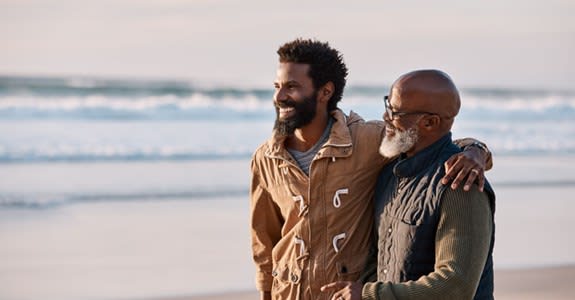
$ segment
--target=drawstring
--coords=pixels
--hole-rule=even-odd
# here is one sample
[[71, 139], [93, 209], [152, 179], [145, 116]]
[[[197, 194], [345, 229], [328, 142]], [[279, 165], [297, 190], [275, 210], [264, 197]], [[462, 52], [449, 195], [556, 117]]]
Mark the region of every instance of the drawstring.
[[300, 195], [296, 196], [294, 196], [292, 197], [294, 202], [298, 202], [299, 200], [300, 204], [299, 202], [300, 207], [299, 208], [300, 214], [304, 211], [306, 207], [305, 204], [303, 197]]
[[334, 207], [338, 208], [342, 205], [341, 204], [340, 194], [348, 194], [348, 192], [349, 192], [347, 188], [343, 189], [340, 189], [336, 191], [334, 196], [333, 199], [333, 203]]
[[297, 246], [299, 243], [300, 247], [300, 256], [304, 255], [305, 253], [305, 242], [300, 238], [296, 236], [294, 239], [294, 242]]
[[342, 233], [335, 236], [334, 237], [332, 241], [333, 247], [336, 253], [339, 252], [338, 244], [337, 244], [339, 240], [344, 239], [346, 237], [346, 233]]

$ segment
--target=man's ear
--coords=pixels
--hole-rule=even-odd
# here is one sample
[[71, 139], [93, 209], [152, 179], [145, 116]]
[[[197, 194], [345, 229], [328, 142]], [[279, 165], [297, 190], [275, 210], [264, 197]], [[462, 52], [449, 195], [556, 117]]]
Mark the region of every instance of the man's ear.
[[319, 89], [318, 94], [318, 101], [328, 103], [331, 98], [334, 92], [334, 85], [331, 81], [329, 82], [328, 82]]
[[425, 117], [424, 117], [422, 121], [423, 121], [423, 127], [427, 130], [433, 130], [439, 127], [441, 120], [439, 116], [437, 115], [430, 115]]

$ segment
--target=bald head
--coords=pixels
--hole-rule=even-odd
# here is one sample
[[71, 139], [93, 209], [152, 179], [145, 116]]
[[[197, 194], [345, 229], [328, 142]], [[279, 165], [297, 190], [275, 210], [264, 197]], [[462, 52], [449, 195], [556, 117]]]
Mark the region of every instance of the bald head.
[[459, 94], [454, 84], [448, 75], [438, 70], [418, 70], [403, 75], [394, 82], [386, 106], [384, 117], [386, 124], [386, 134], [380, 146], [380, 153], [388, 158], [404, 153], [409, 157], [434, 143], [450, 132], [455, 116], [459, 113], [460, 103]]
[[460, 97], [458, 91], [450, 77], [444, 72], [437, 70], [417, 70], [403, 75], [393, 83], [391, 93], [391, 97], [401, 99], [402, 107], [415, 111], [423, 111], [433, 113], [438, 115], [445, 120], [444, 124], [449, 125], [449, 129], [453, 122], [453, 118], [458, 114], [460, 107]]

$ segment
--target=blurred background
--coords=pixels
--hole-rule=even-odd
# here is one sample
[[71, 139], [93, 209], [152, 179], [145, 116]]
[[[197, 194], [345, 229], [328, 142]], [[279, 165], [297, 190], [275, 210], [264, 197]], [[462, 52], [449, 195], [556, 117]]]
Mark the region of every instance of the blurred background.
[[381, 119], [384, 97], [395, 78], [413, 69], [438, 68], [450, 74], [462, 93], [462, 109], [454, 129], [454, 137], [472, 136], [488, 144], [494, 155], [495, 168], [487, 174], [498, 194], [496, 268], [503, 270], [575, 265], [575, 242], [569, 233], [575, 224], [570, 214], [575, 208], [571, 196], [575, 190], [575, 26], [573, 1], [361, 1], [357, 2], [307, 1], [145, 0], [47, 0], [0, 0], [0, 299], [138, 299], [254, 290], [248, 223], [249, 160], [253, 150], [269, 136], [275, 116], [272, 95], [279, 45], [298, 37], [313, 38], [328, 42], [342, 53], [350, 72], [341, 109], [355, 111], [367, 119]]

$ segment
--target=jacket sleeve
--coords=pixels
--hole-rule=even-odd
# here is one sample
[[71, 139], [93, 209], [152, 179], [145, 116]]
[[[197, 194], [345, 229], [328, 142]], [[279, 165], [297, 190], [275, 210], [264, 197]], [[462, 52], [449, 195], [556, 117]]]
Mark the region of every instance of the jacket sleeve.
[[369, 283], [365, 284], [362, 293], [362, 299], [472, 299], [477, 288], [490, 247], [492, 228], [491, 209], [486, 194], [479, 192], [476, 188], [467, 193], [460, 188], [454, 191], [447, 189], [444, 193], [440, 210], [440, 218], [436, 232], [435, 249], [436, 257], [434, 271], [425, 276], [420, 277], [417, 281], [412, 281], [400, 283], [383, 282]]
[[454, 140], [454, 143], [464, 150], [468, 146], [473, 145], [471, 144], [477, 143], [481, 144], [486, 150], [486, 154], [485, 171], [487, 171], [491, 169], [493, 165], [492, 154], [486, 144], [480, 141], [473, 138], [461, 138], [463, 139], [458, 139]]
[[272, 258], [272, 250], [276, 243], [280, 240], [283, 221], [279, 208], [274, 202], [269, 193], [262, 178], [259, 169], [253, 159], [251, 165], [252, 176], [250, 192], [251, 228], [252, 251], [253, 257], [256, 267], [256, 286], [259, 291], [270, 291], [272, 284], [272, 269], [273, 265]]

